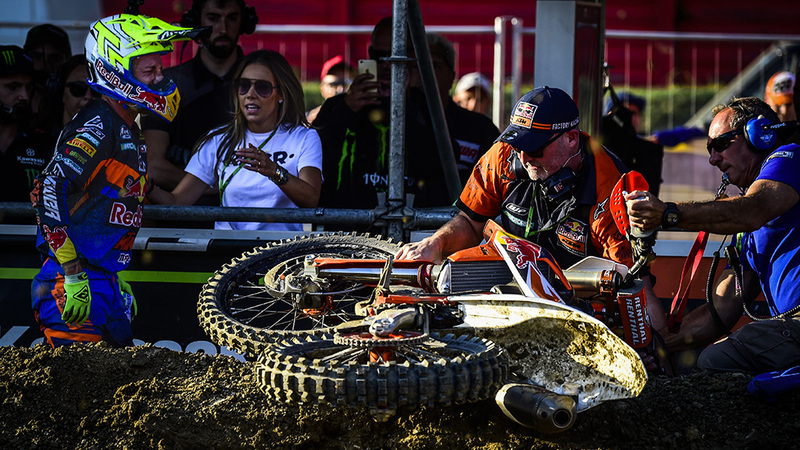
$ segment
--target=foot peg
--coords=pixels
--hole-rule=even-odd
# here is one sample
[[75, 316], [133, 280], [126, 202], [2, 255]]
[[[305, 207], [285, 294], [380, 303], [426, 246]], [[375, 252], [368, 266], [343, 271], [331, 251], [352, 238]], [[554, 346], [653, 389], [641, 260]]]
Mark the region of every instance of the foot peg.
[[528, 384], [516, 383], [503, 385], [496, 395], [495, 400], [505, 415], [519, 424], [544, 433], [555, 433], [567, 430], [574, 424], [577, 412], [574, 399], [568, 396], [554, 393], [540, 387]]

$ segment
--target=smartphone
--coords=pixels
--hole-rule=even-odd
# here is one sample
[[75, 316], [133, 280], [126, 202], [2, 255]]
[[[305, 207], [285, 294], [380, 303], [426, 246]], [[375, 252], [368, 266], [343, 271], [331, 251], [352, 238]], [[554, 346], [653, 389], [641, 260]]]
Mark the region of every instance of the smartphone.
[[372, 73], [377, 79], [377, 61], [372, 59], [360, 59], [358, 62], [358, 68], [359, 74], [368, 73]]
[[[358, 68], [359, 74], [369, 73], [373, 75], [373, 78], [368, 81], [377, 81], [377, 61], [372, 59], [360, 59], [358, 62]], [[371, 90], [374, 92], [377, 92], [377, 88]]]

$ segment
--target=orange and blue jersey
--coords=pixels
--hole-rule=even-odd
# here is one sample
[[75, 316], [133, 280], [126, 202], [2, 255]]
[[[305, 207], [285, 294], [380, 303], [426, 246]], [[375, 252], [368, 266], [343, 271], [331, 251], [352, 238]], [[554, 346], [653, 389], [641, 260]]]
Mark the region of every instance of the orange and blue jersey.
[[45, 256], [54, 256], [61, 264], [77, 259], [86, 265], [114, 273], [125, 269], [130, 262], [133, 243], [141, 224], [147, 174], [147, 156], [143, 135], [135, 123], [128, 125], [104, 100], [94, 100], [86, 105], [61, 133], [52, 159], [37, 180], [30, 196], [36, 212], [38, 226], [37, 247]]

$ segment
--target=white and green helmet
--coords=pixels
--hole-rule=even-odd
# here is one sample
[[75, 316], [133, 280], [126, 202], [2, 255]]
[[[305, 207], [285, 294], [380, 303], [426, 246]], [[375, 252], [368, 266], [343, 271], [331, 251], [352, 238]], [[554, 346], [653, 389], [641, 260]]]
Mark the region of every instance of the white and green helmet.
[[180, 95], [173, 81], [166, 77], [155, 86], [148, 86], [134, 78], [132, 70], [132, 61], [137, 57], [153, 54], [166, 54], [173, 50], [172, 42], [192, 39], [202, 30], [173, 26], [159, 19], [140, 15], [120, 14], [101, 19], [91, 24], [85, 43], [85, 53], [89, 72], [88, 84], [98, 92], [118, 100], [131, 103], [169, 121], [173, 120], [177, 112], [180, 99]]

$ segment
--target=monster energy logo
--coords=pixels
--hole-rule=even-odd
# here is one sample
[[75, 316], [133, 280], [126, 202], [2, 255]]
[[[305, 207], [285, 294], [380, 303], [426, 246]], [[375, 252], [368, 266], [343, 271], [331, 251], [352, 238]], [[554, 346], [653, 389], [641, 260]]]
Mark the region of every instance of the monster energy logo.
[[3, 51], [2, 54], [3, 60], [6, 65], [9, 66], [13, 65], [15, 62], [15, 56], [13, 51], [11, 50], [6, 50], [8, 51]]
[[25, 172], [28, 180], [28, 184], [32, 189], [34, 182], [35, 178], [41, 173], [38, 169], [32, 169], [28, 168], [30, 169], [25, 169]]

